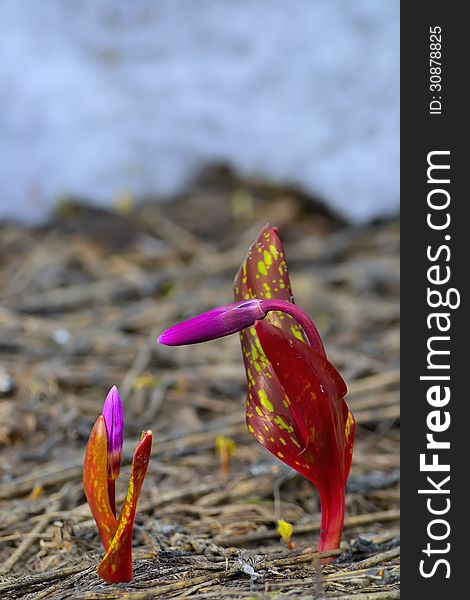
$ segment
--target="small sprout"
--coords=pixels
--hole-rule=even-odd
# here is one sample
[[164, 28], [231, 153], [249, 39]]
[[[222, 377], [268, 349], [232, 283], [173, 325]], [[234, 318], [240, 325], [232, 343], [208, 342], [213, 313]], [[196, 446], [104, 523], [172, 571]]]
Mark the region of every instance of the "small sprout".
[[145, 372], [133, 381], [132, 388], [137, 391], [139, 390], [157, 387], [158, 383], [158, 379], [149, 373]]
[[278, 520], [278, 529], [277, 527], [278, 532], [282, 538], [289, 550], [292, 550], [294, 546], [291, 539], [293, 532], [293, 528], [292, 524], [283, 520]]
[[103, 407], [103, 414], [99, 416], [90, 434], [85, 455], [83, 475], [83, 485], [89, 506], [96, 523], [106, 553], [98, 569], [100, 576], [109, 583], [129, 582], [132, 578], [132, 533], [138, 498], [143, 484], [149, 462], [152, 442], [152, 431], [143, 432], [134, 455], [128, 491], [118, 520], [116, 516], [114, 484], [119, 474], [122, 456], [123, 432], [124, 421], [122, 403], [115, 385], [108, 394]]
[[44, 494], [44, 489], [42, 485], [37, 483], [36, 483], [28, 496], [29, 501], [30, 500], [35, 500], [43, 496]]
[[226, 437], [222, 435], [218, 435], [215, 439], [216, 448], [219, 453], [220, 459], [220, 467], [221, 471], [224, 476], [228, 476], [230, 468], [230, 458], [235, 448], [235, 442], [230, 438]]

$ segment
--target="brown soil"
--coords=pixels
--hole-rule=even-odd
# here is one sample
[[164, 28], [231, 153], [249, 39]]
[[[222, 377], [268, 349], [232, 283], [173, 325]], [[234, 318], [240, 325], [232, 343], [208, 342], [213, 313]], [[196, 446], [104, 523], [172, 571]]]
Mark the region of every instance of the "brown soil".
[[[34, 229], [5, 223], [0, 229], [0, 598], [127, 598], [132, 599], [157, 598], [324, 598], [391, 599], [399, 597], [399, 416], [398, 383], [399, 319], [398, 222], [351, 228], [292, 190], [210, 177], [170, 204], [147, 203], [139, 207], [124, 203], [111, 212], [65, 202], [49, 225]], [[197, 346], [172, 349], [155, 345], [156, 336], [173, 322], [231, 300], [231, 283], [250, 243], [267, 220], [280, 227], [297, 302], [316, 320], [330, 357], [349, 385], [347, 400], [359, 424], [349, 487], [343, 549], [337, 560], [321, 568], [315, 553], [320, 521], [318, 495], [312, 485], [277, 461], [250, 436], [244, 425], [245, 378], [237, 336]], [[81, 479], [84, 450], [91, 427], [100, 412], [106, 391], [117, 383], [124, 401], [126, 422], [124, 464], [118, 486], [118, 500], [122, 500], [139, 431], [151, 428], [154, 434], [153, 455], [140, 500], [134, 533], [134, 579], [130, 584], [106, 585], [95, 572], [103, 551], [84, 496]], [[232, 438], [236, 444], [228, 476], [221, 474], [214, 439], [219, 433]], [[275, 531], [278, 517], [294, 523], [294, 549], [289, 552]]]

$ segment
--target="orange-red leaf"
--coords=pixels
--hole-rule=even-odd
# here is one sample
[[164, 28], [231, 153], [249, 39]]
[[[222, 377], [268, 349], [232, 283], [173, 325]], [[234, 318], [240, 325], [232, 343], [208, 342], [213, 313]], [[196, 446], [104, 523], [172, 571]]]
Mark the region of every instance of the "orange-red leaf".
[[106, 427], [104, 417], [100, 414], [90, 434], [85, 455], [83, 475], [83, 483], [85, 492], [90, 509], [96, 522], [103, 545], [105, 550], [107, 550], [117, 530], [118, 524], [110, 505], [108, 494], [108, 486], [107, 475], [108, 469], [107, 462], [107, 438]]
[[152, 431], [147, 431], [143, 435], [134, 455], [130, 479], [127, 494], [120, 514], [118, 527], [110, 545], [98, 569], [99, 575], [109, 583], [126, 582], [132, 580], [132, 532], [138, 499], [146, 473], [150, 457], [152, 441]]

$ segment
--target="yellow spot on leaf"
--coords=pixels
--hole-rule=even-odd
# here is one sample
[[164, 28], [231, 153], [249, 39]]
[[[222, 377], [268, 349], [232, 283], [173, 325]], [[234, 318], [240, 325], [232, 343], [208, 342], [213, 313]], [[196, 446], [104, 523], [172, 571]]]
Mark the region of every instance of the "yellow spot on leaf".
[[258, 390], [258, 395], [261, 403], [263, 407], [271, 413], [275, 412], [274, 411], [274, 407], [270, 400], [268, 398], [266, 393], [263, 389], [259, 389], [261, 390]]
[[271, 253], [275, 260], [277, 260], [279, 253], [277, 249], [274, 245], [270, 245], [269, 248]]
[[302, 341], [304, 341], [303, 338], [302, 334], [299, 327], [300, 326], [292, 325], [290, 329], [291, 329], [292, 334], [297, 338]]
[[277, 415], [274, 419], [274, 421], [280, 428], [285, 430], [289, 432], [293, 432], [293, 427], [286, 422], [281, 416]]
[[346, 422], [345, 431], [345, 435], [346, 439], [348, 439], [350, 435], [351, 430], [351, 426], [353, 422], [353, 418], [351, 412], [348, 412], [348, 417]]
[[289, 436], [291, 441], [292, 441], [294, 445], [298, 447], [300, 450], [301, 446], [298, 442], [293, 436]]
[[263, 254], [263, 256], [264, 262], [268, 270], [272, 263], [272, 259], [271, 254], [267, 251], [265, 250]]

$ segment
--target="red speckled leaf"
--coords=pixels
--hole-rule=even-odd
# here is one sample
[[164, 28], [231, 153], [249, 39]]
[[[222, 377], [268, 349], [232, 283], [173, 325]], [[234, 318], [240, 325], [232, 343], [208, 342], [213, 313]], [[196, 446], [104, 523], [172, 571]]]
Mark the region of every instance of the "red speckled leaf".
[[133, 460], [130, 480], [126, 497], [120, 514], [118, 527], [113, 539], [98, 569], [99, 575], [109, 583], [126, 582], [132, 580], [132, 532], [138, 499], [144, 480], [149, 462], [152, 442], [152, 431], [142, 434], [142, 438], [135, 452]]
[[108, 496], [108, 489], [107, 474], [108, 470], [107, 461], [107, 438], [106, 427], [104, 417], [100, 414], [90, 434], [85, 455], [83, 475], [83, 483], [85, 492], [90, 509], [96, 522], [103, 545], [105, 550], [107, 550], [117, 529], [118, 524], [111, 508]]
[[[272, 365], [267, 359], [257, 336], [251, 336], [255, 341], [250, 343], [248, 353], [244, 356], [247, 367], [248, 383], [248, 390], [246, 402], [246, 420], [248, 429], [264, 447], [283, 460], [285, 456], [296, 456], [306, 449], [308, 438], [308, 431], [301, 416], [280, 384]], [[242, 338], [242, 346], [246, 339], [244, 334]], [[276, 327], [276, 331], [282, 331]]]
[[[316, 352], [309, 344], [299, 323], [284, 313], [270, 312], [265, 319], [240, 334], [248, 385], [246, 416], [248, 429], [269, 451], [310, 480], [319, 490], [322, 507], [322, 529], [319, 549], [337, 548], [340, 542], [344, 518], [344, 488], [351, 463], [355, 424], [343, 398], [347, 391], [343, 379], [327, 359], [322, 344]], [[259, 298], [264, 300], [277, 299], [293, 302], [292, 294], [282, 245], [276, 229], [266, 225], [251, 248], [234, 282], [236, 300]]]
[[[260, 442], [275, 455], [296, 455], [305, 450], [309, 437], [302, 413], [293, 405], [280, 384], [276, 373], [266, 356], [258, 338], [255, 326], [241, 332], [240, 337], [248, 384], [248, 390], [246, 404], [246, 417], [248, 429]], [[283, 247], [276, 228], [266, 225], [249, 249], [247, 256], [234, 281], [235, 300], [254, 298], [269, 299], [274, 298], [293, 302], [291, 287]], [[295, 319], [284, 313], [270, 312], [262, 322], [268, 323], [289, 334], [293, 335], [307, 345], [306, 339], [302, 329]], [[275, 418], [271, 418], [269, 410], [274, 405], [276, 412]], [[341, 388], [345, 387], [342, 378], [338, 375]], [[282, 440], [283, 449], [278, 447], [277, 439]]]
[[[300, 451], [304, 448], [308, 437], [301, 418], [295, 419], [283, 390], [278, 381], [277, 377], [260, 344], [255, 326], [241, 332], [240, 337], [248, 384], [246, 407], [246, 420], [249, 431], [266, 447], [275, 454], [278, 450], [273, 441], [281, 436], [287, 445], [292, 446], [291, 452]], [[266, 299], [275, 298], [292, 302], [292, 294], [283, 247], [276, 228], [266, 225], [249, 249], [247, 256], [234, 281], [235, 300], [254, 298]], [[264, 319], [283, 330], [293, 332], [304, 340], [302, 329], [292, 317], [283, 313], [271, 312]], [[269, 417], [271, 405], [276, 406], [278, 419], [274, 420]]]
[[[328, 360], [307, 345], [288, 333], [261, 321], [256, 324], [256, 331], [265, 354], [273, 366], [280, 385], [290, 400], [293, 414], [300, 415], [307, 433], [307, 439], [304, 452], [292, 452], [292, 446], [283, 444], [280, 439], [276, 440], [275, 429], [272, 428], [275, 444], [265, 446], [287, 464], [307, 478], [319, 489], [322, 508], [322, 519], [319, 551], [338, 547], [340, 543], [344, 519], [345, 503], [345, 485], [351, 462], [355, 425], [344, 400], [338, 393], [340, 376]], [[280, 408], [277, 404], [272, 406], [271, 419], [275, 421]], [[347, 390], [344, 382], [342, 389]]]
[[[277, 376], [279, 384], [289, 398], [291, 411], [296, 421], [301, 420], [305, 432], [301, 442], [306, 441], [304, 452], [284, 453], [283, 460], [320, 487], [324, 479], [331, 479], [333, 470], [337, 469], [343, 483], [345, 467], [344, 452], [346, 443], [345, 436], [348, 414], [347, 405], [337, 392], [339, 374], [330, 362], [294, 337], [262, 321], [256, 324], [256, 330], [261, 345]], [[277, 415], [284, 410], [284, 405], [273, 402], [271, 417], [274, 421]], [[281, 445], [278, 441], [275, 448], [282, 451]]]
[[[247, 256], [234, 281], [234, 290], [235, 300], [241, 300], [253, 298], [268, 299], [274, 298], [294, 302], [285, 257], [284, 249], [276, 227], [272, 227], [268, 224], [262, 230], [253, 244], [249, 248]], [[266, 320], [270, 323], [294, 335], [300, 339], [306, 341], [303, 331], [295, 319], [283, 313], [273, 311], [267, 315]]]

